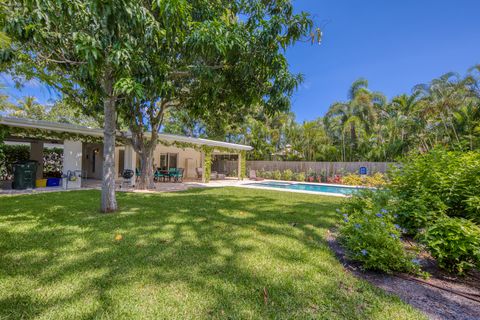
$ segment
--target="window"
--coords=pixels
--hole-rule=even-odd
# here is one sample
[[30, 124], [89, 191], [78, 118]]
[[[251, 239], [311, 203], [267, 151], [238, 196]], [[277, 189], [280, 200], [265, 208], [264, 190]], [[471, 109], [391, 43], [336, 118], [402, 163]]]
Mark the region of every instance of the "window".
[[177, 168], [177, 154], [169, 154], [169, 168]]
[[162, 153], [164, 154], [160, 154], [160, 169], [162, 170], [166, 170], [170, 168], [177, 168], [177, 164], [178, 154], [174, 153]]

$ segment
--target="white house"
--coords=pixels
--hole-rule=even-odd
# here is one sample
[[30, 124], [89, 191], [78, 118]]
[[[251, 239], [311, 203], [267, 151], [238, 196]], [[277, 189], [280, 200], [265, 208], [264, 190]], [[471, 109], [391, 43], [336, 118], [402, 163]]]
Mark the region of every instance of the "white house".
[[[72, 172], [80, 172], [83, 178], [94, 179], [101, 179], [103, 163], [103, 146], [101, 142], [103, 138], [103, 129], [92, 128], [69, 124], [0, 116], [0, 126], [5, 126], [9, 132], [4, 140], [15, 142], [27, 142], [31, 144], [31, 159], [39, 161], [43, 160], [43, 147], [45, 143], [63, 144], [64, 154], [63, 173]], [[184, 136], [165, 134], [159, 134], [159, 144], [154, 153], [154, 166], [162, 169], [175, 168], [184, 168], [184, 178], [197, 178], [197, 169], [205, 166], [205, 156], [201, 146], [211, 147], [213, 155], [237, 154], [240, 169], [241, 152], [252, 150], [250, 146], [205, 139]], [[118, 143], [115, 152], [116, 171], [120, 177], [125, 168], [134, 170], [140, 166], [135, 152], [131, 146]], [[42, 170], [38, 170], [37, 176], [41, 178]], [[119, 136], [127, 134], [119, 132]], [[240, 174], [240, 170], [236, 171]]]

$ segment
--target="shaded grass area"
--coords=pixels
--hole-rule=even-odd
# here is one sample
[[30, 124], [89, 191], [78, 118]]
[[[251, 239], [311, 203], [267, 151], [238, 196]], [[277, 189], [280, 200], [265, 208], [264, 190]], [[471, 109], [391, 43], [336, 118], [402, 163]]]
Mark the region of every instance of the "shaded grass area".
[[[420, 319], [424, 317], [409, 306], [345, 272], [328, 247], [324, 235], [339, 219], [335, 211], [340, 199], [301, 194], [236, 188], [190, 190], [185, 192], [157, 194], [118, 193], [120, 213], [105, 215], [98, 213], [100, 193], [96, 191], [84, 191], [0, 197], [0, 319], [34, 318], [39, 319], [257, 319], [273, 318], [284, 319]], [[115, 235], [123, 235], [123, 240], [115, 241]]]

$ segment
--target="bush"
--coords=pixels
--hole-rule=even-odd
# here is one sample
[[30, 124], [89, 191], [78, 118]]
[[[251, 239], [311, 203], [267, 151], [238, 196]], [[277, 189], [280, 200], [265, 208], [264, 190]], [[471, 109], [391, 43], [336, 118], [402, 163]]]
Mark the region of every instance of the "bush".
[[384, 187], [387, 183], [387, 181], [384, 174], [378, 172], [374, 174], [375, 175], [365, 177], [365, 184], [366, 186], [377, 187]]
[[459, 218], [450, 218], [446, 217], [438, 220], [432, 225], [428, 227], [424, 234], [421, 237], [423, 242], [427, 247], [432, 255], [437, 261], [440, 267], [445, 269], [451, 272], [455, 272], [461, 274], [470, 269], [480, 266], [480, 228], [473, 223], [465, 219]]
[[402, 207], [411, 210], [413, 203], [417, 202], [419, 197], [423, 203], [417, 208], [417, 215], [423, 215], [428, 216], [432, 213], [443, 213], [451, 217], [471, 218], [480, 224], [480, 216], [476, 207], [478, 203], [475, 199], [480, 189], [480, 152], [458, 152], [436, 149], [427, 154], [408, 157], [408, 162], [404, 163], [390, 174], [391, 183], [390, 187], [398, 199]]
[[280, 180], [282, 179], [282, 175], [280, 171], [278, 170], [276, 170], [272, 172], [272, 178], [275, 180]]
[[262, 178], [267, 179], [272, 179], [272, 175], [273, 176], [271, 171], [263, 171], [262, 176], [263, 174]]
[[376, 173], [372, 176], [365, 176], [363, 177], [357, 174], [349, 174], [343, 177], [342, 180], [343, 184], [357, 186], [380, 187], [384, 187], [387, 183], [385, 176], [381, 173]]
[[295, 181], [304, 182], [306, 180], [306, 176], [305, 173], [301, 172], [297, 173], [294, 174], [294, 179]]
[[343, 177], [343, 183], [347, 185], [357, 186], [361, 186], [365, 183], [363, 178], [359, 175], [355, 174], [349, 174]]
[[367, 193], [360, 196], [355, 196], [350, 200], [348, 200], [343, 209], [338, 211], [344, 215], [344, 222], [340, 229], [340, 240], [346, 249], [350, 258], [361, 263], [365, 269], [379, 270], [387, 273], [391, 273], [395, 271], [414, 273], [420, 273], [420, 267], [414, 258], [414, 254], [407, 252], [401, 240], [401, 228], [394, 224], [394, 218], [387, 208], [378, 208], [379, 199], [369, 197]]
[[282, 179], [288, 181], [294, 180], [293, 179], [293, 175], [295, 174], [291, 171], [293, 170], [288, 169], [284, 171], [282, 175]]
[[419, 190], [415, 197], [413, 197], [407, 201], [397, 198], [394, 200], [395, 204], [392, 209], [395, 213], [398, 223], [407, 230], [407, 233], [411, 235], [416, 235], [420, 230], [425, 228], [438, 219], [445, 216], [446, 207], [442, 200], [439, 196], [429, 194], [426, 190]]

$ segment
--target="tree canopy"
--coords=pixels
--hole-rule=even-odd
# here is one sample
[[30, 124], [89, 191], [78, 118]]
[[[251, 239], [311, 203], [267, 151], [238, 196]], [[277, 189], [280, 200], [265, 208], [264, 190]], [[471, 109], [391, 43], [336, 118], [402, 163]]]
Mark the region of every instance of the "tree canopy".
[[[404, 94], [394, 97], [389, 102], [382, 93], [369, 90], [367, 79], [360, 79], [354, 82], [348, 92], [346, 101], [333, 103], [324, 117], [301, 123], [296, 122], [293, 113], [264, 114], [249, 117], [242, 127], [230, 134], [222, 136], [233, 142], [241, 142], [254, 146], [255, 150], [248, 154], [250, 159], [261, 160], [277, 159], [319, 161], [395, 161], [412, 152], [425, 152], [439, 145], [455, 150], [480, 150], [480, 78], [479, 67], [475, 66], [464, 77], [454, 73], [448, 73], [428, 83], [415, 86], [410, 94]], [[207, 137], [219, 134], [203, 122], [193, 122], [179, 114], [172, 114], [165, 128], [171, 132], [179, 132], [184, 128], [190, 128], [189, 132]]]

